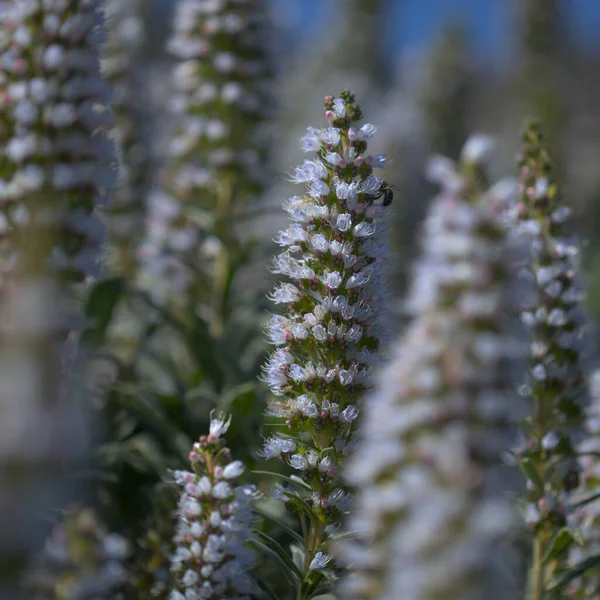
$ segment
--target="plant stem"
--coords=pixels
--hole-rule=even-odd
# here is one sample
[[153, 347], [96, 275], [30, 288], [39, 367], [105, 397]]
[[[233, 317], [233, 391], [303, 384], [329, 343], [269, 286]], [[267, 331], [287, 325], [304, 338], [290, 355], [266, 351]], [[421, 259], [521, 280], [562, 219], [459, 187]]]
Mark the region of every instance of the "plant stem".
[[308, 531], [306, 521], [304, 514], [300, 514], [300, 518], [302, 529], [304, 540], [308, 548]]
[[532, 577], [531, 597], [530, 600], [543, 600], [544, 594], [544, 571], [542, 562], [543, 560], [543, 545], [542, 536], [541, 532], [536, 535], [534, 542], [533, 556]]
[[233, 183], [229, 177], [223, 177], [220, 186], [216, 209], [217, 217], [216, 232], [222, 245], [215, 260], [215, 265], [213, 289], [213, 315], [211, 326], [213, 335], [218, 338], [223, 336], [227, 316], [230, 261], [230, 254], [234, 240], [230, 219], [233, 199]]

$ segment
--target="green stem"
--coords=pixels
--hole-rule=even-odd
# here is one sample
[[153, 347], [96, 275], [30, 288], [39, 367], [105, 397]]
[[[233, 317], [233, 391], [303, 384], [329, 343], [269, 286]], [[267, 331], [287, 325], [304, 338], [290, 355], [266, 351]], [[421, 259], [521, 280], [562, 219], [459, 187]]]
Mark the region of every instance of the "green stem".
[[231, 228], [231, 214], [233, 198], [233, 183], [227, 175], [221, 179], [216, 209], [216, 232], [222, 244], [220, 251], [215, 260], [215, 265], [212, 302], [213, 306], [211, 326], [213, 335], [218, 338], [223, 337], [227, 316], [229, 277], [232, 249], [233, 251], [234, 237]]
[[542, 534], [541, 532], [536, 535], [534, 542], [533, 556], [532, 577], [531, 596], [530, 600], [543, 600], [544, 596], [544, 583], [543, 554], [543, 547]]
[[300, 518], [302, 529], [305, 544], [308, 549], [308, 531], [306, 521], [304, 514], [300, 514]]

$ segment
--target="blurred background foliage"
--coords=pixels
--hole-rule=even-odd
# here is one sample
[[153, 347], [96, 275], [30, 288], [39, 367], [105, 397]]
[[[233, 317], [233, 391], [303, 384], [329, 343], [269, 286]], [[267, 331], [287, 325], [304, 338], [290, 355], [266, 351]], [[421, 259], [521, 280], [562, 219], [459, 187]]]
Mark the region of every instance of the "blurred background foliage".
[[160, 581], [164, 574], [164, 540], [168, 536], [175, 499], [169, 483], [169, 469], [185, 468], [190, 445], [206, 429], [211, 410], [231, 411], [235, 417], [228, 436], [233, 455], [259, 470], [262, 464], [255, 452], [268, 432], [263, 419], [265, 389], [257, 380], [267, 348], [261, 330], [271, 278], [267, 269], [276, 230], [286, 221], [279, 202], [297, 192], [286, 176], [302, 158], [297, 142], [307, 125], [320, 123], [323, 96], [346, 87], [354, 91], [369, 121], [380, 127], [374, 150], [388, 153], [387, 177], [395, 192], [389, 238], [395, 252], [390, 275], [398, 327], [402, 322], [402, 298], [415, 249], [415, 234], [431, 193], [422, 173], [427, 155], [436, 152], [455, 158], [470, 133], [480, 131], [494, 136], [498, 147], [491, 169], [493, 177], [514, 174], [522, 118], [529, 114], [542, 120], [585, 246], [584, 259], [589, 288], [588, 309], [594, 318], [600, 316], [600, 239], [595, 232], [600, 223], [600, 87], [597, 76], [600, 65], [600, 4], [595, 0], [272, 0], [268, 3], [269, 29], [264, 33], [272, 71], [270, 92], [275, 109], [260, 135], [269, 140], [270, 184], [259, 199], [232, 215], [221, 243], [231, 250], [227, 276], [227, 298], [220, 307], [221, 326], [216, 331], [209, 314], [188, 306], [183, 313], [159, 304], [149, 291], [136, 284], [135, 243], [112, 226], [124, 207], [133, 207], [137, 227], [144, 228], [147, 192], [157, 185], [174, 119], [168, 113], [173, 62], [165, 50], [176, 0], [145, 0], [129, 4], [142, 20], [144, 35], [129, 56], [133, 63], [120, 78], [130, 77], [130, 97], [119, 96], [114, 111], [128, 129], [121, 158], [129, 162], [137, 196], [121, 198], [106, 214], [112, 232], [106, 252], [106, 278], [96, 285], [87, 299], [86, 311], [90, 325], [83, 336], [98, 349], [93, 369], [99, 424], [94, 431], [94, 456], [86, 481], [95, 505], [107, 527], [137, 543], [138, 587], [161, 598]]
[[[118, 276], [99, 284], [87, 306], [98, 327], [90, 334], [110, 345], [117, 314], [120, 331], [126, 302], [138, 319], [131, 352], [118, 362], [107, 393], [102, 395], [104, 427], [99, 433], [98, 468], [102, 476], [96, 481], [110, 525], [136, 538], [148, 530], [148, 520], [157, 519], [152, 489], [163, 489], [167, 470], [183, 466], [192, 441], [205, 429], [211, 409], [233, 411], [232, 449], [236, 456], [256, 466], [255, 450], [260, 444], [264, 389], [255, 381], [266, 349], [260, 330], [269, 282], [267, 257], [272, 253], [271, 238], [286, 218], [278, 208], [281, 200], [298, 192], [287, 180], [287, 173], [301, 158], [296, 142], [308, 124], [319, 122], [322, 96], [344, 86], [354, 90], [370, 120], [379, 126], [378, 149], [389, 154], [388, 178], [396, 193], [389, 237], [396, 253], [393, 263], [394, 298], [401, 298], [414, 253], [414, 233], [426, 209], [424, 199], [432, 195], [423, 177], [423, 163], [431, 152], [456, 158], [468, 135], [475, 130], [495, 136], [499, 150], [491, 170], [497, 175], [513, 173], [522, 117], [527, 114], [542, 118], [568, 194], [567, 201], [575, 211], [587, 242], [585, 258], [590, 284], [589, 308], [593, 315], [600, 313], [600, 250], [593, 227], [600, 216], [600, 183], [594, 166], [600, 156], [599, 88], [593, 75], [600, 60], [600, 49], [592, 35], [591, 19], [600, 25], [600, 6], [590, 10], [590, 2], [558, 0], [437, 0], [273, 0], [268, 4], [270, 24], [266, 39], [273, 71], [271, 92], [277, 113], [264, 127], [270, 143], [272, 185], [233, 225], [251, 253], [238, 253], [231, 275], [230, 301], [223, 315], [224, 331], [218, 336], [202, 314], [185, 315], [185, 323]], [[157, 124], [149, 139], [153, 164], [162, 164], [171, 121], [164, 108], [168, 103], [171, 60], [164, 50], [176, 0], [147, 0], [142, 13], [147, 35], [135, 58], [143, 67], [142, 87], [151, 121]], [[393, 305], [401, 324], [402, 306], [398, 300]], [[173, 507], [167, 499], [163, 516]]]

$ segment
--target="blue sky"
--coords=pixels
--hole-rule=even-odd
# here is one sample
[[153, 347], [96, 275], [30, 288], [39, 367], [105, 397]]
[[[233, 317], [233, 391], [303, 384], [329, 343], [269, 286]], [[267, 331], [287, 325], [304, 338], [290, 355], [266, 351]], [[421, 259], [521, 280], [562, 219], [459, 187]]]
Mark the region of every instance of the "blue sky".
[[[508, 56], [510, 49], [511, 16], [510, 12], [511, 6], [515, 6], [515, 0], [389, 0], [392, 5], [389, 22], [390, 49], [400, 46], [410, 50], [428, 44], [442, 25], [449, 19], [458, 19], [463, 21], [471, 28], [472, 40], [483, 55], [489, 58], [500, 58]], [[571, 39], [589, 46], [593, 44], [600, 48], [600, 0], [563, 0], [567, 13]], [[287, 14], [289, 19], [288, 26], [308, 36], [318, 31], [319, 24], [323, 22], [325, 8], [328, 3], [324, 0], [270, 0], [277, 14]]]

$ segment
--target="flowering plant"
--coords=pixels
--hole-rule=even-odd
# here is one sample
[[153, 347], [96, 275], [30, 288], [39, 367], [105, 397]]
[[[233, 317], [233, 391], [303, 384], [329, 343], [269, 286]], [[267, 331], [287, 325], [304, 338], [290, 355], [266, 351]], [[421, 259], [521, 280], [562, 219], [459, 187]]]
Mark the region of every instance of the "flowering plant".
[[280, 496], [301, 521], [305, 547], [298, 575], [298, 598], [310, 598], [318, 588], [326, 569], [331, 568], [328, 541], [338, 528], [343, 514], [348, 512], [350, 497], [340, 478], [341, 465], [350, 451], [361, 394], [371, 386], [371, 368], [378, 360], [378, 350], [382, 333], [380, 307], [382, 298], [380, 261], [387, 249], [381, 238], [384, 228], [379, 218], [383, 209], [379, 200], [386, 188], [385, 181], [375, 172], [385, 166], [385, 156], [367, 154], [367, 142], [376, 132], [373, 124], [356, 125], [363, 115], [351, 92], [343, 91], [339, 97], [325, 97], [325, 113], [330, 125], [321, 130], [310, 127], [302, 140], [303, 151], [316, 153], [316, 157], [296, 168], [293, 180], [306, 185], [305, 197], [292, 197], [283, 205], [294, 223], [277, 235], [276, 241], [284, 249], [273, 261], [273, 271], [293, 280], [277, 286], [271, 297], [274, 303], [283, 306], [285, 315], [273, 315], [267, 327], [268, 338], [277, 348], [264, 366], [264, 378], [275, 397], [269, 407], [270, 414], [285, 421], [287, 430], [266, 439], [263, 451], [264, 459], [278, 458], [294, 470], [292, 487], [280, 489]]
[[[485, 136], [474, 136], [464, 146], [460, 167], [439, 156], [431, 163], [430, 174], [443, 187], [431, 206], [424, 228], [422, 258], [418, 261], [408, 307], [414, 319], [398, 343], [393, 361], [380, 373], [379, 388], [367, 399], [362, 439], [345, 473], [348, 482], [357, 488], [357, 502], [347, 527], [354, 538], [340, 545], [349, 570], [342, 587], [344, 598], [364, 598], [425, 600], [436, 597], [472, 598], [493, 597], [497, 541], [514, 527], [510, 507], [497, 490], [504, 483], [498, 471], [502, 453], [510, 447], [509, 423], [514, 407], [505, 371], [511, 347], [506, 318], [510, 313], [507, 298], [507, 244], [502, 215], [513, 186], [503, 181], [486, 190], [482, 166], [489, 153], [490, 142]], [[503, 596], [509, 585], [504, 580], [499, 585]]]
[[248, 600], [254, 588], [250, 573], [254, 560], [254, 552], [245, 544], [249, 539], [249, 527], [252, 521], [251, 504], [259, 497], [256, 488], [250, 485], [235, 485], [245, 469], [242, 461], [231, 459], [231, 452], [224, 444], [222, 437], [227, 431], [232, 418], [220, 417], [211, 419], [209, 434], [201, 437], [189, 454], [193, 472], [176, 471], [175, 481], [184, 488], [179, 502], [177, 532], [174, 540], [176, 547], [172, 560], [171, 570], [175, 578], [175, 588], [169, 600], [214, 599]]

